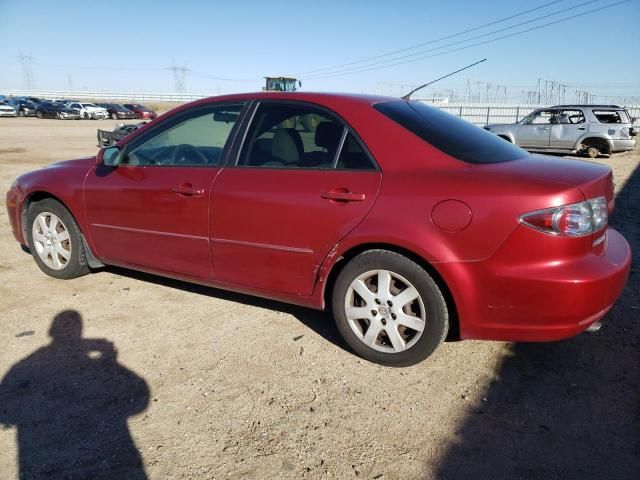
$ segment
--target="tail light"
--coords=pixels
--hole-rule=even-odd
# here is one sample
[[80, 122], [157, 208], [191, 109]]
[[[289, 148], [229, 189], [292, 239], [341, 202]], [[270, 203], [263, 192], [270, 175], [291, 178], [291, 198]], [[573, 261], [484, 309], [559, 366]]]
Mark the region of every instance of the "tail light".
[[576, 237], [587, 235], [600, 230], [606, 226], [608, 221], [608, 210], [606, 198], [601, 196], [582, 202], [531, 212], [520, 217], [520, 222], [536, 230], [553, 235]]

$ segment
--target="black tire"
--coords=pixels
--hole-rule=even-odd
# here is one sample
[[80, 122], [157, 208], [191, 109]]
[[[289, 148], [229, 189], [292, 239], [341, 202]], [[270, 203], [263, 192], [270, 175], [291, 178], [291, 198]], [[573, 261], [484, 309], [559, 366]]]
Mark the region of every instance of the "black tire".
[[38, 119], [42, 119], [43, 117], [43, 115], [41, 111], [38, 111], [36, 114], [36, 115]]
[[[59, 202], [53, 199], [45, 199], [30, 205], [27, 215], [27, 239], [29, 248], [36, 263], [43, 272], [52, 277], [62, 279], [70, 279], [79, 277], [88, 274], [90, 271], [87, 261], [82, 240], [81, 232], [76, 222], [73, 217], [65, 207]], [[39, 214], [48, 212], [56, 215], [64, 226], [69, 235], [70, 251], [70, 256], [63, 268], [58, 270], [51, 268], [45, 264], [39, 255], [33, 237], [33, 226]]]
[[[418, 363], [427, 358], [445, 339], [449, 328], [449, 316], [446, 302], [438, 286], [431, 276], [418, 264], [404, 256], [387, 250], [369, 250], [355, 257], [342, 269], [335, 282], [332, 294], [332, 308], [337, 327], [345, 341], [356, 354], [369, 361], [383, 365], [395, 367], [404, 367]], [[360, 276], [374, 270], [386, 270], [407, 280], [417, 291], [424, 310], [425, 320], [424, 329], [413, 345], [402, 351], [388, 352], [376, 350], [368, 345], [354, 332], [348, 320], [345, 305], [351, 284]], [[378, 336], [375, 341], [385, 338]]]

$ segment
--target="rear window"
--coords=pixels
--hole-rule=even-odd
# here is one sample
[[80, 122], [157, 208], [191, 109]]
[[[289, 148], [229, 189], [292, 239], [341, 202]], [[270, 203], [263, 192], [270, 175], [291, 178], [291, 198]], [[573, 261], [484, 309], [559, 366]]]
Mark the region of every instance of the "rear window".
[[508, 142], [485, 130], [443, 111], [416, 101], [404, 101], [400, 100], [375, 104], [374, 108], [441, 151], [455, 158], [465, 162], [475, 164], [496, 163], [510, 161], [530, 155], [526, 151]]

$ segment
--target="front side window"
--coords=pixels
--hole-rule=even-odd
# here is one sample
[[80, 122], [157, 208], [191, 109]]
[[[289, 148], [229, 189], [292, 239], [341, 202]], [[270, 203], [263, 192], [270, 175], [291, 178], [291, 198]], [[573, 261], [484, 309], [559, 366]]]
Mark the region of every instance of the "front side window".
[[138, 145], [133, 145], [131, 150], [125, 156], [123, 164], [136, 165], [195, 166], [209, 166], [218, 164], [226, 143], [244, 105], [239, 104], [228, 106], [220, 106], [204, 109], [190, 114], [185, 118], [168, 121], [167, 127], [155, 134]]
[[535, 125], [547, 125], [554, 122], [551, 121], [555, 116], [556, 112], [549, 110], [543, 110], [545, 111], [540, 111], [532, 113], [525, 121], [524, 124]]
[[355, 138], [343, 123], [325, 112], [305, 105], [277, 104], [266, 103], [258, 107], [238, 162], [238, 166], [298, 169], [375, 169], [374, 165]]

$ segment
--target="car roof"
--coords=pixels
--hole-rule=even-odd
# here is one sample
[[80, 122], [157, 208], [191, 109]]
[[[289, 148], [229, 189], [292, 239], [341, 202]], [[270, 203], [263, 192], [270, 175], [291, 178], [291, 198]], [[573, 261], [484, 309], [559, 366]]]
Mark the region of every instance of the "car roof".
[[569, 104], [565, 105], [557, 105], [547, 108], [608, 108], [620, 109], [624, 108], [618, 105], [595, 104]]

